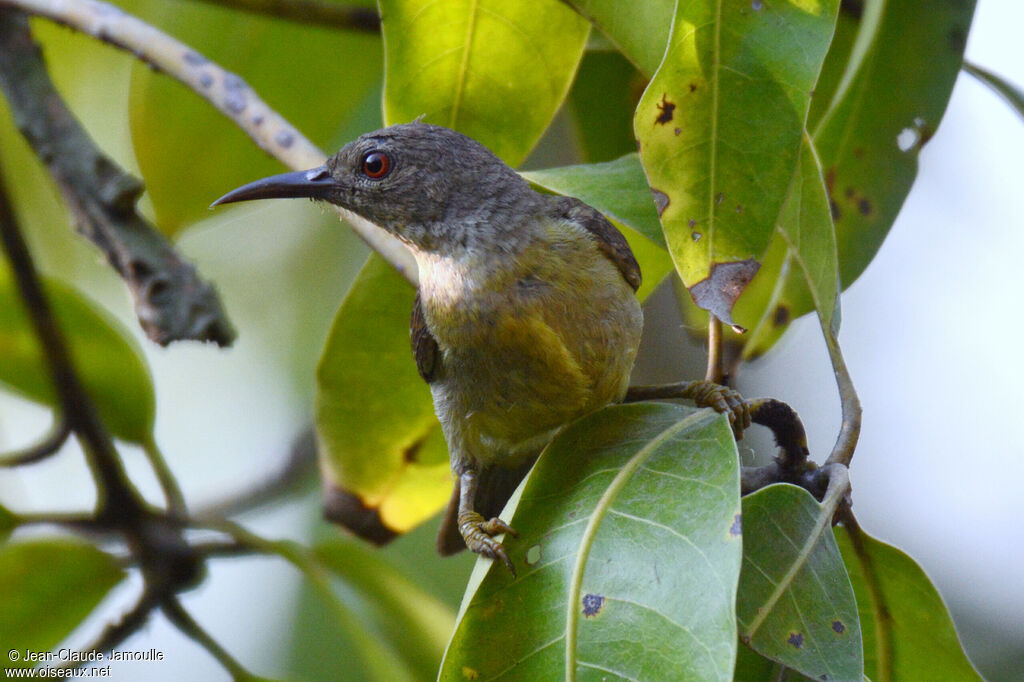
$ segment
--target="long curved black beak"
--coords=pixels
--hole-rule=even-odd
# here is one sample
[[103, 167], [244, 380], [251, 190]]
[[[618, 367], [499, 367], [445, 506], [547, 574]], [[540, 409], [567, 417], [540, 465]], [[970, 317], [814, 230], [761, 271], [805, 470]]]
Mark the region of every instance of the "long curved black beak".
[[210, 208], [224, 204], [258, 199], [279, 198], [302, 198], [325, 199], [335, 183], [326, 166], [321, 166], [310, 170], [292, 172], [263, 178], [234, 189], [212, 203]]

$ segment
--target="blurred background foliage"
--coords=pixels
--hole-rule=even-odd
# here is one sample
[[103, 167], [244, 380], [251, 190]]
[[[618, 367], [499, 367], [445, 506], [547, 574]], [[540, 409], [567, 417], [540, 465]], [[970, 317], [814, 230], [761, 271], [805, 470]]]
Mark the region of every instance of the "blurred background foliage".
[[[908, 549], [940, 585], [973, 661], [990, 680], [1024, 676], [1024, 571], [1016, 548], [1024, 539], [1024, 509], [1010, 484], [1023, 474], [1019, 447], [1005, 418], [1024, 373], [1005, 340], [1022, 330], [1014, 295], [1024, 283], [1014, 263], [1024, 244], [1010, 192], [1024, 137], [1011, 113], [975, 83], [960, 77], [948, 117], [922, 155], [923, 175], [889, 244], [844, 301], [844, 344], [866, 408], [865, 436], [853, 471], [857, 509], [867, 529]], [[122, 352], [143, 355], [152, 375], [157, 421], [111, 427], [127, 442], [142, 444], [154, 430], [192, 505], [216, 503], [276, 472], [313, 415], [317, 363], [339, 304], [365, 263], [368, 249], [328, 212], [301, 202], [273, 202], [210, 213], [209, 202], [234, 185], [282, 170], [229, 122], [187, 90], [121, 52], [42, 20], [32, 22], [59, 91], [104, 151], [148, 183], [142, 209], [217, 286], [240, 336], [230, 351], [187, 343], [159, 349], [141, 335], [122, 283], [86, 241], [72, 236], [60, 197], [0, 103], [0, 158], [34, 254], [46, 275], [73, 286], [118, 320], [131, 340]], [[313, 546], [326, 566], [344, 564], [347, 581], [330, 580], [339, 602], [331, 602], [281, 562], [257, 557], [213, 562], [209, 580], [182, 601], [222, 644], [255, 671], [302, 679], [428, 679], [434, 675], [474, 562], [467, 554], [442, 560], [433, 553], [433, 522], [375, 550], [319, 520], [320, 490], [310, 477], [290, 497], [242, 517], [264, 535], [290, 537]], [[383, 50], [377, 35], [296, 25], [200, 3], [127, 0], [119, 6], [165, 30], [248, 81], [261, 96], [323, 149], [330, 150], [382, 124]], [[638, 68], [594, 36], [563, 108], [522, 165], [525, 170], [612, 160], [635, 150], [632, 113], [658, 60], [637, 50]], [[783, 397], [804, 416], [814, 453], [826, 450], [838, 424], [829, 369], [813, 320], [802, 319], [779, 348], [738, 376], [743, 393]], [[670, 285], [652, 293], [636, 383], [700, 376], [705, 362], [699, 341], [684, 347], [680, 328], [703, 332], [692, 310], [679, 311]], [[61, 456], [22, 470], [0, 472], [2, 503], [13, 509], [78, 510], [94, 502], [87, 473], [73, 443]], [[163, 662], [116, 664], [113, 679], [221, 679], [218, 665], [160, 618], [125, 646], [164, 651]], [[1013, 0], [981, 0], [967, 55], [1016, 82], [1024, 80], [1007, 26], [1019, 25], [1024, 16]], [[11, 393], [0, 394], [0, 443], [4, 450], [22, 445], [49, 426], [49, 412]], [[66, 641], [75, 647], [124, 607], [135, 584], [128, 580]], [[160, 491], [135, 447], [127, 446], [127, 469], [150, 500]], [[772, 449], [765, 438], [741, 447], [745, 465]], [[914, 56], [917, 48], [891, 41], [896, 55]], [[97, 566], [97, 584], [113, 580], [111, 567]], [[146, 396], [129, 398], [147, 416]], [[415, 607], [389, 609], [390, 599]], [[41, 389], [13, 385], [23, 395]]]

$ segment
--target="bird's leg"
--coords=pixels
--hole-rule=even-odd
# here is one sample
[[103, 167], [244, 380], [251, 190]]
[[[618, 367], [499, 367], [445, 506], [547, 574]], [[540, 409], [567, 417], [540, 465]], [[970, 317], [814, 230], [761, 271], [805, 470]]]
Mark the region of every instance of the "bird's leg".
[[509, 525], [497, 517], [486, 520], [473, 508], [478, 484], [477, 471], [468, 468], [459, 475], [460, 491], [459, 508], [457, 518], [458, 528], [468, 548], [473, 552], [494, 559], [499, 559], [505, 564], [515, 577], [516, 571], [502, 544], [496, 540], [492, 536], [502, 533], [508, 533], [514, 536], [519, 536]]
[[707, 380], [699, 380], [649, 386], [637, 386], [629, 388], [623, 402], [635, 402], [660, 399], [688, 399], [694, 401], [698, 407], [709, 407], [728, 416], [737, 440], [742, 438], [743, 431], [751, 425], [751, 416], [749, 406], [739, 393], [732, 389]]

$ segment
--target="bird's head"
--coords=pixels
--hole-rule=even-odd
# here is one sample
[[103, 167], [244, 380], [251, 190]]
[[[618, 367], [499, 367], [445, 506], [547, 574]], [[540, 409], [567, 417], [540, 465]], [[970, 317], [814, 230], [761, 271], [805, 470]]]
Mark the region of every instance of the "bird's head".
[[459, 241], [463, 244], [485, 225], [503, 222], [500, 213], [516, 209], [535, 195], [524, 180], [480, 143], [458, 132], [442, 127], [418, 122], [393, 126], [366, 134], [347, 144], [319, 168], [267, 177], [237, 188], [215, 201], [213, 205], [268, 198], [308, 198], [330, 202], [362, 216], [416, 247], [427, 250], [436, 250]]

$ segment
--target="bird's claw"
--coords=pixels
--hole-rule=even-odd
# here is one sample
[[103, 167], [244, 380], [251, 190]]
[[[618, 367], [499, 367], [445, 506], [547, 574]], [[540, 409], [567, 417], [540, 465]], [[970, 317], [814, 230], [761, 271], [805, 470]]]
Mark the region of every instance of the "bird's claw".
[[699, 382], [692, 398], [698, 407], [709, 407], [720, 413], [725, 414], [729, 420], [737, 440], [742, 438], [744, 430], [751, 425], [751, 417], [749, 405], [738, 392], [728, 387], [708, 381]]
[[503, 545], [491, 536], [506, 533], [518, 538], [518, 533], [504, 521], [497, 517], [486, 520], [478, 513], [474, 511], [460, 511], [458, 518], [459, 528], [468, 548], [472, 551], [492, 559], [501, 560], [515, 577], [516, 573], [514, 566]]

